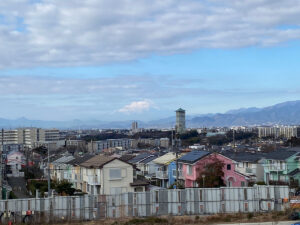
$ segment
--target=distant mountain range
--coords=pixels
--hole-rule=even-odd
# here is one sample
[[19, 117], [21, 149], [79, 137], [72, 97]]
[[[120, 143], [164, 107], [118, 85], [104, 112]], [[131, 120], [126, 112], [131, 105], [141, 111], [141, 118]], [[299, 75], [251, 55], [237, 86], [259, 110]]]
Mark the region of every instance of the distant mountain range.
[[[210, 127], [233, 126], [267, 125], [279, 124], [286, 125], [296, 125], [300, 124], [300, 100], [296, 101], [290, 101], [263, 108], [243, 108], [235, 110], [230, 110], [223, 114], [209, 114], [193, 116], [187, 116], [186, 121], [188, 127]], [[113, 128], [130, 129], [132, 121], [118, 121], [108, 122], [96, 120], [88, 120], [52, 121], [30, 120], [25, 118], [21, 118], [14, 120], [0, 118], [0, 128], [11, 129], [9, 128], [26, 127], [57, 128], [62, 129], [90, 129], [94, 128], [105, 129]], [[142, 121], [138, 121], [139, 127], [148, 128], [169, 128], [174, 127], [175, 121], [175, 116], [147, 122]]]

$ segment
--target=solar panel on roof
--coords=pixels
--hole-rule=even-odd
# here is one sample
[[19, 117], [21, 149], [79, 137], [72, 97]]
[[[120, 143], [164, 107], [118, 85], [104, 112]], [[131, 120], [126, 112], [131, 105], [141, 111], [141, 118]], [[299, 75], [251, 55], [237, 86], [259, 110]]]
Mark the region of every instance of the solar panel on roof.
[[197, 151], [193, 151], [185, 155], [179, 159], [179, 161], [188, 162], [194, 162], [200, 159], [209, 154], [211, 153], [205, 151], [201, 151], [195, 150]]

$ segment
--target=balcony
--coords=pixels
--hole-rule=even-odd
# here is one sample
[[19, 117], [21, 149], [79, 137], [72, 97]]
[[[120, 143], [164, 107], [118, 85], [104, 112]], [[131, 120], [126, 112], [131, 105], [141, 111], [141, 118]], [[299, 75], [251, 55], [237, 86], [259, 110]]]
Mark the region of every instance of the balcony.
[[248, 168], [248, 166], [245, 170], [246, 173], [253, 173], [253, 169], [252, 168]]
[[277, 171], [275, 172], [280, 171], [285, 171], [286, 170], [285, 166], [280, 166], [282, 167], [279, 166], [272, 165], [268, 166], [269, 171]]
[[159, 179], [168, 179], [168, 175], [167, 171], [156, 171], [156, 178]]
[[88, 179], [88, 184], [93, 185], [100, 185], [100, 178], [96, 176], [89, 176]]

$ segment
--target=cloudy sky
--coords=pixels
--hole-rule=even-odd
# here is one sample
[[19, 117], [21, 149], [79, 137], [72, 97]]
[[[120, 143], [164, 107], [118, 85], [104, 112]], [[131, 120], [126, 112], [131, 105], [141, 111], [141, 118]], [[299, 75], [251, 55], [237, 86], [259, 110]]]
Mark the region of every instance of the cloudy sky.
[[53, 120], [82, 119], [120, 120], [131, 119], [151, 120], [172, 115], [178, 107], [185, 108], [189, 114], [224, 112], [230, 109], [255, 106], [262, 107], [285, 101], [300, 99], [300, 41], [300, 0], [131, 0], [0, 0], [0, 117], [13, 119], [24, 116], [31, 119]]

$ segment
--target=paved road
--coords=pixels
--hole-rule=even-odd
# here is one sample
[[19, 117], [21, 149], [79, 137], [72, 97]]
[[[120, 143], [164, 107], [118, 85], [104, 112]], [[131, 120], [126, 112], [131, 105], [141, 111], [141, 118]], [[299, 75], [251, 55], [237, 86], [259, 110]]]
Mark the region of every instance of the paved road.
[[[275, 222], [259, 223], [241, 223], [229, 224], [232, 225], [289, 225], [293, 224], [297, 222], [300, 222], [298, 221], [287, 221], [285, 222]], [[220, 225], [229, 225], [228, 223], [226, 224], [217, 224]]]
[[26, 186], [26, 182], [24, 178], [20, 177], [9, 177], [8, 180], [8, 184], [11, 186], [14, 193], [18, 198], [26, 198], [30, 197], [27, 192]]

